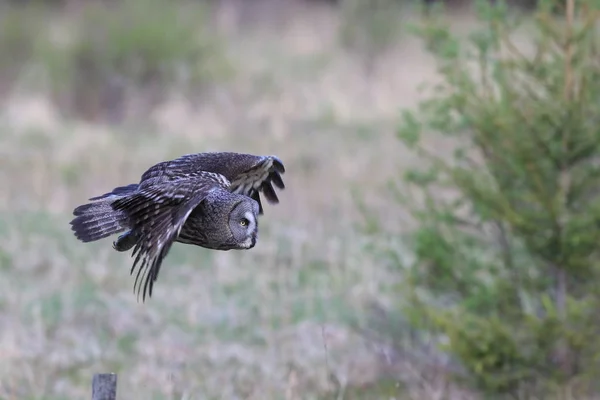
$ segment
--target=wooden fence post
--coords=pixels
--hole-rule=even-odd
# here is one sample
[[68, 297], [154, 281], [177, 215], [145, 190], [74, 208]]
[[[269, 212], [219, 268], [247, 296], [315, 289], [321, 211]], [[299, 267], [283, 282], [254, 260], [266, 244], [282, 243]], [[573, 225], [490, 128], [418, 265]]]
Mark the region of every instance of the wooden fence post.
[[96, 374], [93, 376], [92, 387], [92, 400], [116, 400], [117, 376], [115, 373], [106, 373], [102, 374]]

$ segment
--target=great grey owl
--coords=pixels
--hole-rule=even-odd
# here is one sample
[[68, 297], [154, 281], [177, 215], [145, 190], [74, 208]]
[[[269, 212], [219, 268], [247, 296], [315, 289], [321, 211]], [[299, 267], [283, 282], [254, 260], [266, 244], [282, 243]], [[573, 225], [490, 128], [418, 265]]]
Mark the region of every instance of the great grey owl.
[[260, 156], [229, 152], [210, 152], [185, 155], [173, 160], [159, 163], [149, 168], [141, 177], [140, 182], [118, 187], [100, 196], [90, 198], [91, 203], [81, 205], [74, 209], [75, 218], [70, 222], [75, 235], [81, 242], [90, 242], [123, 232], [113, 243], [113, 248], [121, 252], [133, 249], [132, 257], [136, 256], [131, 269], [131, 275], [138, 268], [134, 286], [139, 295], [143, 284], [143, 302], [147, 293], [151, 298], [154, 283], [157, 279], [161, 264], [174, 242], [195, 245], [215, 250], [250, 249], [256, 245], [258, 230], [258, 215], [264, 212], [259, 194], [261, 191], [269, 203], [276, 204], [280, 201], [272, 185], [284, 190], [284, 184], [281, 176], [285, 171], [283, 163], [276, 156]]

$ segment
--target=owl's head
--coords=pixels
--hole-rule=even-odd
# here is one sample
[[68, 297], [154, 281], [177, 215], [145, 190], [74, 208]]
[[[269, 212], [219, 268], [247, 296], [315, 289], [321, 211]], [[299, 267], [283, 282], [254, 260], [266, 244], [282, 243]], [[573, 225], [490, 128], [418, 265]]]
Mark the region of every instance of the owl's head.
[[239, 249], [250, 249], [255, 246], [258, 234], [258, 222], [259, 204], [251, 198], [224, 190], [213, 190], [192, 213], [186, 222], [187, 228], [198, 232], [189, 235], [203, 238], [199, 245], [209, 248], [222, 250]]
[[258, 232], [258, 220], [259, 204], [254, 200], [245, 196], [240, 196], [239, 200], [234, 205], [229, 214], [228, 224], [232, 237], [238, 248], [243, 249], [249, 249], [254, 247], [256, 243]]

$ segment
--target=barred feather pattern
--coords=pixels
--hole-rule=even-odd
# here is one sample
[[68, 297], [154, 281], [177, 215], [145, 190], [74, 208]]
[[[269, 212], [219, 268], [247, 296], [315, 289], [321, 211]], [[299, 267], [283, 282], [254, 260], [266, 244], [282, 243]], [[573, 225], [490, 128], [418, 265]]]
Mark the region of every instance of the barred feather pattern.
[[[228, 152], [208, 152], [184, 155], [174, 160], [157, 163], [142, 174], [139, 183], [116, 187], [110, 192], [91, 198], [92, 203], [77, 207], [74, 211], [76, 218], [71, 222], [77, 238], [85, 242], [97, 240], [127, 230], [113, 245], [117, 251], [126, 251], [132, 248], [135, 259], [131, 269], [131, 275], [137, 270], [134, 290], [145, 299], [147, 293], [151, 298], [153, 284], [157, 279], [161, 264], [175, 241], [223, 250], [234, 248], [235, 243], [222, 243], [214, 236], [215, 224], [218, 219], [212, 219], [212, 212], [222, 216], [225, 211], [222, 207], [229, 207], [232, 201], [241, 201], [231, 196], [246, 196], [258, 202], [258, 213], [263, 214], [261, 195], [271, 204], [280, 203], [275, 188], [284, 189], [285, 185], [282, 179], [285, 169], [281, 160], [275, 156], [265, 156]], [[232, 194], [228, 197], [220, 194], [208, 201], [200, 214], [192, 213], [208, 195], [216, 190]], [[211, 243], [207, 243], [207, 235], [211, 235]]]
[[285, 172], [285, 168], [280, 160], [273, 156], [265, 156], [255, 166], [241, 174], [231, 183], [231, 192], [241, 194], [251, 197], [259, 203], [259, 214], [263, 214], [263, 208], [259, 193], [262, 192], [269, 203], [274, 204], [279, 204], [279, 199], [272, 185], [284, 190], [285, 186], [280, 175]]
[[90, 198], [89, 200], [94, 201], [105, 199], [118, 197], [131, 194], [137, 190], [139, 185], [137, 184], [130, 184], [128, 185], [122, 186], [114, 188], [111, 192], [106, 193], [102, 195]]
[[231, 182], [230, 191], [248, 196], [259, 203], [259, 214], [264, 214], [260, 193], [262, 193], [270, 204], [278, 204], [279, 200], [273, 185], [280, 189], [286, 189], [281, 175], [285, 173], [285, 168], [281, 160], [273, 155], [265, 156], [228, 152], [207, 152], [201, 153], [184, 155], [176, 159], [159, 163], [147, 170], [142, 176], [141, 181], [152, 179], [174, 179], [181, 176], [185, 176], [199, 170], [216, 173], [221, 175]]
[[198, 171], [185, 177], [166, 181], [162, 179], [151, 179], [140, 185], [140, 189], [132, 196], [115, 201], [112, 205], [114, 210], [124, 212], [128, 215], [129, 227], [136, 234], [137, 240], [132, 255], [135, 259], [130, 272], [132, 275], [137, 267], [137, 273], [133, 290], [143, 294], [142, 299], [145, 300], [147, 294], [151, 296], [154, 282], [156, 281], [163, 260], [166, 256], [192, 210], [202, 201], [211, 190], [228, 188], [229, 183], [222, 175], [202, 171]]
[[106, 200], [101, 202], [91, 203], [79, 206], [74, 211], [75, 218], [71, 221], [71, 227], [77, 239], [85, 243], [95, 241], [123, 231], [124, 227], [123, 223], [126, 216], [120, 213], [115, 212]]
[[115, 188], [112, 192], [104, 194], [100, 196], [90, 198], [91, 203], [81, 205], [75, 208], [73, 212], [75, 217], [70, 223], [76, 238], [84, 242], [89, 242], [96, 241], [120, 232], [126, 229], [126, 222], [127, 218], [126, 214], [116, 211], [111, 207], [111, 203], [115, 200], [133, 193], [138, 188], [136, 183], [131, 185]]

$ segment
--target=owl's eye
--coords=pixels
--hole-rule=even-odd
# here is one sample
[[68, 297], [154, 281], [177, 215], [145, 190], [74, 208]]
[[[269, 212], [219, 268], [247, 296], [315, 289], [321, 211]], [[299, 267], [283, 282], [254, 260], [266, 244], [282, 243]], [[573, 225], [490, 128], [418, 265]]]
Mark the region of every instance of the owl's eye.
[[249, 225], [249, 220], [245, 218], [242, 218], [240, 221], [240, 225], [245, 227]]

